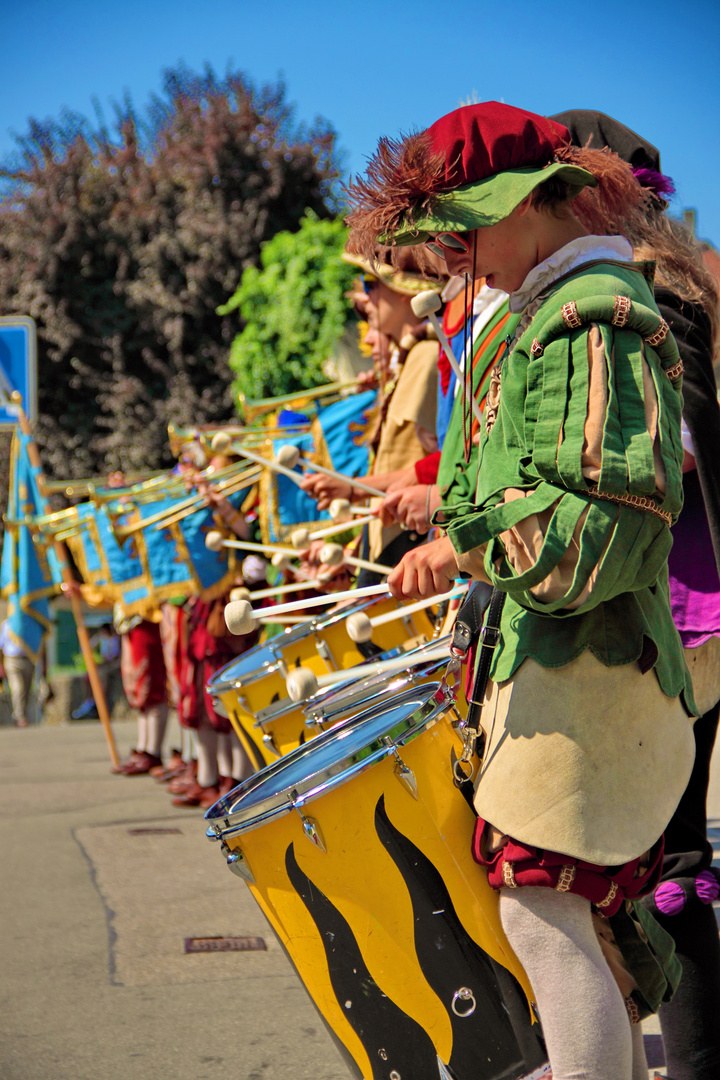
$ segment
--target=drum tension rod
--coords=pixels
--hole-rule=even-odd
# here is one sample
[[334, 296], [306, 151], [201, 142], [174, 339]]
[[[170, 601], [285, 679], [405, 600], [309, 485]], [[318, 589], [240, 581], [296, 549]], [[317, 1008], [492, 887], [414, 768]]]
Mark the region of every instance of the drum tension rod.
[[411, 768], [403, 761], [396, 746], [390, 737], [386, 736], [383, 741], [395, 758], [394, 771], [395, 775], [415, 799], [418, 800], [418, 787], [415, 775]]

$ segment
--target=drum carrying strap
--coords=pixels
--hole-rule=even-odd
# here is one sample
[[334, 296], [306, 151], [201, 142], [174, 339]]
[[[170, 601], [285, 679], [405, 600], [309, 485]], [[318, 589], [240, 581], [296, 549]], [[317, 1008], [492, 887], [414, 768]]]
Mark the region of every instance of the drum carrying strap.
[[[470, 763], [475, 751], [480, 732], [482, 710], [493, 654], [500, 640], [500, 626], [502, 612], [507, 593], [494, 588], [485, 609], [487, 613], [481, 630], [475, 632], [471, 641], [479, 640], [480, 648], [476, 661], [474, 678], [471, 692], [468, 699], [468, 712], [463, 733], [464, 746], [463, 753], [454, 766], [454, 781], [459, 787], [472, 780], [473, 769]], [[457, 625], [475, 591], [475, 589], [458, 613]], [[467, 632], [463, 626], [459, 632], [461, 635]], [[455, 644], [455, 636], [453, 636], [453, 647]]]

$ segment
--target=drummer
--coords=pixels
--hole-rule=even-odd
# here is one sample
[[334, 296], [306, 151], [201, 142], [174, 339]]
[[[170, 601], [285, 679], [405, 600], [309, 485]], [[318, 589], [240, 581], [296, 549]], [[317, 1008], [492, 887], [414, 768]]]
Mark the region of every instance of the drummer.
[[[479, 815], [473, 850], [500, 894], [501, 921], [533, 985], [555, 1078], [591, 1076], [596, 1080], [625, 1080], [646, 1075], [638, 1008], [632, 979], [619, 991], [593, 929], [592, 914], [623, 917], [624, 900], [651, 890], [662, 865], [662, 833], [687, 782], [692, 764], [692, 690], [666, 596], [669, 529], [681, 506], [680, 364], [674, 343], [624, 236], [593, 236], [574, 211], [573, 198], [588, 184], [612, 193], [619, 216], [631, 217], [645, 198], [628, 165], [597, 151], [572, 148], [566, 128], [531, 113], [493, 102], [460, 108], [417, 135], [382, 144], [366, 179], [352, 187], [351, 244], [370, 257], [374, 243], [429, 244], [444, 252], [448, 270], [506, 290], [520, 322], [508, 355], [490, 387], [481, 438], [477, 494], [449, 515], [445, 563], [412, 551], [389, 579], [401, 595], [427, 595], [459, 567], [508, 593], [483, 718], [487, 745], [474, 801]], [[618, 377], [618, 355], [634, 374], [631, 383]], [[614, 419], [618, 400], [632, 439]]]
[[[428, 289], [442, 290], [442, 281], [426, 272], [422, 274], [411, 252], [404, 252], [397, 268], [386, 260], [376, 265], [364, 258], [349, 257], [362, 270], [366, 297], [365, 311], [369, 326], [366, 340], [371, 350], [381, 389], [380, 401], [368, 418], [362, 438], [374, 454], [373, 466], [366, 480], [380, 490], [385, 490], [397, 476], [437, 449], [436, 424], [438, 343], [427, 324], [419, 325], [411, 307], [412, 297]], [[379, 521], [370, 525], [363, 557], [392, 566], [406, 552], [425, 538], [402, 529], [398, 524], [385, 524]], [[326, 509], [335, 497], [364, 502], [368, 495], [352, 485], [321, 474], [311, 474], [302, 481], [302, 488], [318, 501], [318, 510]]]

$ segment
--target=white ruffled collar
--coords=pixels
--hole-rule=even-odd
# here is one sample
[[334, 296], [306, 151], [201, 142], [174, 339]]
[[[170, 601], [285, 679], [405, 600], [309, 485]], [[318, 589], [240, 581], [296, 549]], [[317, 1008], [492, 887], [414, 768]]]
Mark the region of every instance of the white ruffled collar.
[[572, 241], [558, 250], [530, 271], [520, 288], [509, 296], [509, 307], [511, 312], [518, 313], [525, 311], [530, 304], [556, 280], [587, 262], [605, 259], [632, 261], [633, 253], [631, 243], [623, 236], [603, 236], [587, 235]]

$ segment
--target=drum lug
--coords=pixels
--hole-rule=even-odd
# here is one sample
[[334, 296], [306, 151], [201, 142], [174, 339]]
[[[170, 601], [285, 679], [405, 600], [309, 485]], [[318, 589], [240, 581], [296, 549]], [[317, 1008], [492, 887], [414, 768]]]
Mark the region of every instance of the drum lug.
[[275, 744], [271, 733], [263, 733], [262, 739], [265, 746], [274, 754], [279, 758], [282, 756], [280, 752], [277, 748]]
[[318, 823], [313, 819], [307, 817], [298, 809], [301, 820], [304, 833], [314, 846], [324, 853], [328, 852]]
[[402, 759], [397, 748], [388, 737], [385, 742], [391, 750], [395, 760], [394, 767], [394, 772], [396, 777], [416, 800], [418, 799], [418, 787], [416, 778], [413, 771]]
[[327, 848], [321, 831], [319, 825], [315, 820], [304, 815], [302, 808], [302, 799], [294, 789], [291, 793], [291, 798], [292, 804], [298, 813], [300, 817], [304, 834], [316, 848], [327, 854]]
[[220, 840], [220, 837], [213, 826], [209, 826], [206, 831], [206, 837], [211, 841], [216, 842]]
[[244, 855], [239, 851], [232, 851], [223, 843], [222, 848], [223, 854], [225, 854], [228, 867], [234, 874], [249, 883], [255, 883], [255, 879]]

